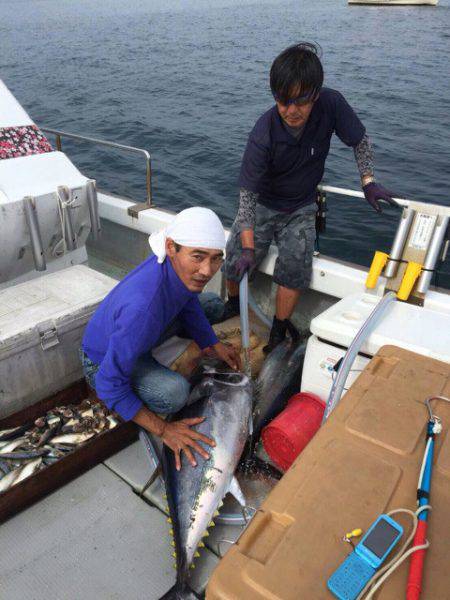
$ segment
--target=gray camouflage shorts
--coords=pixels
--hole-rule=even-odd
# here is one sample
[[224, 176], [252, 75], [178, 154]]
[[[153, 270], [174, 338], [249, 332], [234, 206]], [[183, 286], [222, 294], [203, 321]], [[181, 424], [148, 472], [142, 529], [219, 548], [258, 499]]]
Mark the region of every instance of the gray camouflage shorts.
[[[292, 289], [306, 289], [310, 286], [312, 267], [312, 260], [316, 235], [315, 226], [316, 203], [301, 208], [290, 214], [283, 213], [269, 209], [258, 203], [256, 209], [256, 220], [254, 233], [255, 239], [255, 253], [258, 266], [266, 255], [273, 240], [279, 250], [274, 269], [273, 279], [277, 284]], [[223, 269], [227, 279], [238, 281], [235, 271], [235, 266], [241, 252], [240, 229], [234, 222], [226, 248], [226, 261]]]

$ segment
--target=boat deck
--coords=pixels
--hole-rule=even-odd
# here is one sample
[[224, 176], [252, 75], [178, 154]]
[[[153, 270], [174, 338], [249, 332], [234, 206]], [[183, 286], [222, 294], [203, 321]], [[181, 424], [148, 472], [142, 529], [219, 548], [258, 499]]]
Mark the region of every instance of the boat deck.
[[[114, 599], [151, 600], [160, 598], [175, 582], [169, 525], [164, 511], [163, 490], [159, 480], [140, 496], [151, 472], [143, 445], [138, 441], [9, 520], [1, 526], [2, 548], [8, 550], [0, 554], [0, 584], [2, 600], [20, 600], [27, 598], [42, 600], [53, 598], [68, 600], [91, 599]], [[218, 525], [206, 541], [207, 547], [202, 552], [192, 573], [192, 586], [198, 593], [203, 591], [212, 570], [218, 561], [218, 542], [222, 539], [233, 540], [241, 532], [241, 527]], [[228, 544], [221, 544], [222, 553], [226, 551]]]

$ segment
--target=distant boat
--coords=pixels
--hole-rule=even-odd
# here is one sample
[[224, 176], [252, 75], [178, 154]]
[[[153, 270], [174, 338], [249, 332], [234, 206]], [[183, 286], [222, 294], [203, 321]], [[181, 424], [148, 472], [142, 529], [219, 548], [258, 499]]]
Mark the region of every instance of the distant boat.
[[431, 5], [435, 6], [438, 4], [438, 0], [348, 0], [348, 4], [371, 5], [398, 5], [396, 6], [405, 5]]

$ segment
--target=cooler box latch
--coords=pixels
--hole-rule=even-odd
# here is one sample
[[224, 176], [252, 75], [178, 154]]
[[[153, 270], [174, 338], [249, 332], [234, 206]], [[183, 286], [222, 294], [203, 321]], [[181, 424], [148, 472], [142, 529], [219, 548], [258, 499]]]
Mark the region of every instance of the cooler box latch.
[[38, 325], [38, 330], [40, 339], [40, 343], [43, 350], [48, 350], [48, 349], [57, 345], [60, 343], [57, 333], [57, 329], [53, 322], [41, 323], [43, 324]]

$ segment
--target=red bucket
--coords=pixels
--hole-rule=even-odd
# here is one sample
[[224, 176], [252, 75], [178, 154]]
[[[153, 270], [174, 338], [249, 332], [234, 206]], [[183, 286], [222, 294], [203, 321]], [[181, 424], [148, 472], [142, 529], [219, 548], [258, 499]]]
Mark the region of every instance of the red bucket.
[[285, 409], [263, 429], [261, 436], [265, 450], [273, 462], [284, 471], [290, 467], [296, 458], [314, 436], [321, 424], [326, 404], [321, 398], [314, 394], [306, 392], [302, 392], [291, 397]]

